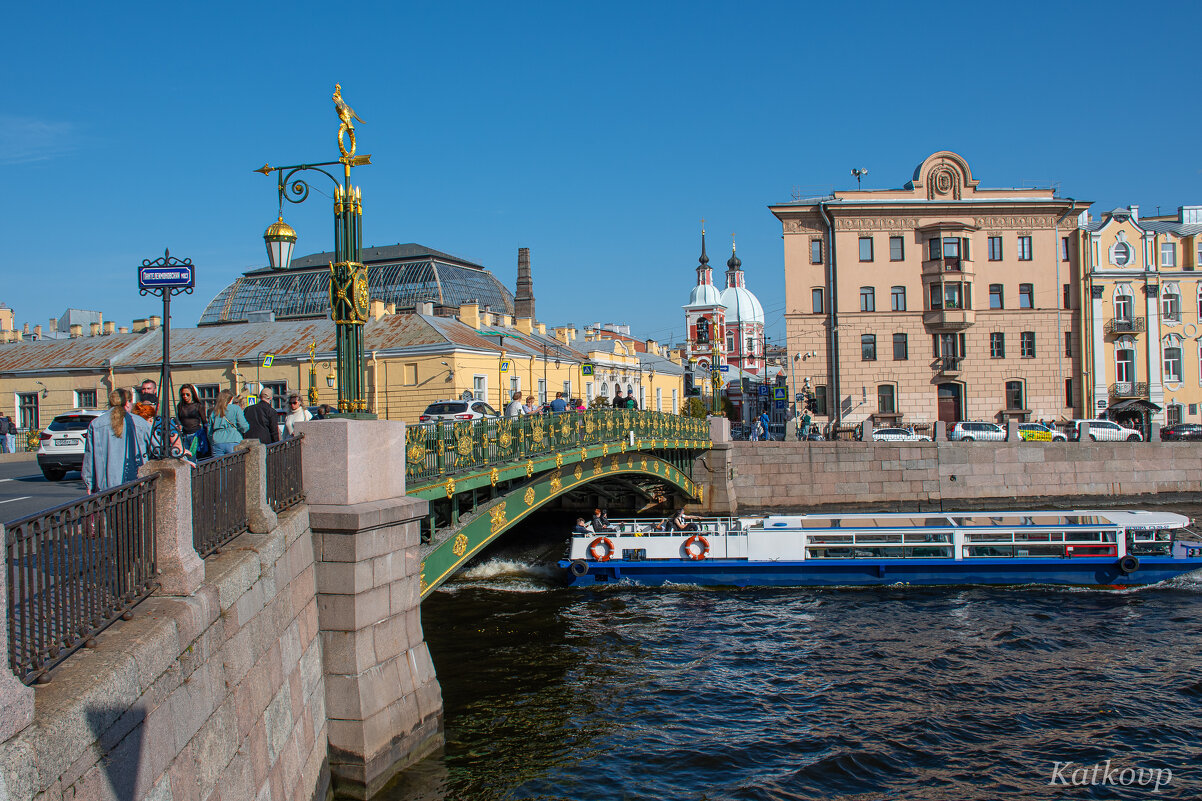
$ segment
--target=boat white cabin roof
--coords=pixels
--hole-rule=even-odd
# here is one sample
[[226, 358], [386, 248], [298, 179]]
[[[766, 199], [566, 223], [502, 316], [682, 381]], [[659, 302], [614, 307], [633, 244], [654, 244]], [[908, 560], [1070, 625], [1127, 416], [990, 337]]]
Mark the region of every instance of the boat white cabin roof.
[[744, 518], [743, 523], [747, 528], [824, 529], [876, 529], [931, 528], [1108, 526], [1151, 529], [1184, 527], [1190, 523], [1190, 517], [1170, 512], [1139, 510], [1008, 510], [1004, 511], [973, 511], [938, 513], [884, 513], [777, 515], [760, 518]]

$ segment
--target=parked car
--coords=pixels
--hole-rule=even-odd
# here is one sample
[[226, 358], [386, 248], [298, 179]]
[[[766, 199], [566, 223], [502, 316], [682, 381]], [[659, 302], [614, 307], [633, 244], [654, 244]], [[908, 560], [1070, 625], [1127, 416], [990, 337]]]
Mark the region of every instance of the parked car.
[[490, 406], [486, 402], [478, 400], [441, 400], [429, 405], [419, 419], [419, 423], [430, 423], [442, 421], [464, 421], [488, 418], [497, 418], [501, 416]]
[[1062, 432], [1039, 423], [1021, 423], [1017, 425], [1019, 437], [1023, 441], [1067, 441], [1067, 436]]
[[1191, 423], [1182, 423], [1162, 428], [1160, 435], [1162, 441], [1181, 441], [1202, 440], [1202, 425]]
[[917, 434], [910, 429], [897, 427], [891, 427], [873, 430], [871, 437], [873, 441], [905, 442], [932, 441], [929, 436]]
[[1089, 438], [1094, 441], [1143, 441], [1143, 436], [1139, 431], [1122, 426], [1112, 421], [1097, 419], [1077, 419], [1070, 422], [1069, 438], [1074, 441], [1080, 441], [1080, 424], [1089, 423]]
[[93, 420], [103, 412], [99, 410], [75, 409], [66, 413], [56, 416], [45, 430], [40, 433], [37, 454], [38, 465], [46, 479], [53, 482], [61, 481], [67, 472], [81, 470], [85, 447], [85, 439], [88, 427]]
[[970, 421], [966, 422], [959, 422], [955, 424], [949, 436], [951, 441], [1005, 441], [1007, 437], [1006, 429], [997, 424], [986, 422]]

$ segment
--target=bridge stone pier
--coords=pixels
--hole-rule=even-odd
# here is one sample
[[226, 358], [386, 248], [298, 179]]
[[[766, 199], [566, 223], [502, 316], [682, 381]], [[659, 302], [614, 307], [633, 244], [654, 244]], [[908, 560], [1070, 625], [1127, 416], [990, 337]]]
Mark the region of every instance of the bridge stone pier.
[[298, 424], [305, 437], [303, 472], [314, 544], [318, 618], [325, 672], [330, 768], [338, 794], [369, 799], [400, 771], [442, 746], [442, 695], [423, 634], [420, 617], [419, 566], [420, 521], [427, 513], [427, 501], [405, 496], [405, 425], [391, 421], [336, 420]]

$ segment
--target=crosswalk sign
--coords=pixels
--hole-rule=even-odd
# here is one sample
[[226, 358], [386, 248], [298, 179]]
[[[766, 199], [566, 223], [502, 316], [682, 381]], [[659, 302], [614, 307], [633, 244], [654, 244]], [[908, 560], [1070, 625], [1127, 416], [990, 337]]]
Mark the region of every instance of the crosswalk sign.
[[500, 372], [504, 373], [509, 371], [511, 362], [508, 360], [502, 360], [501, 365]]
[[774, 390], [774, 398], [778, 400], [787, 400], [787, 387], [775, 387]]
[[587, 376], [594, 376], [594, 364], [586, 363], [581, 365], [581, 369], [582, 375]]
[[274, 358], [274, 354], [269, 353], [264, 355], [262, 365], [264, 368], [268, 368], [272, 366]]

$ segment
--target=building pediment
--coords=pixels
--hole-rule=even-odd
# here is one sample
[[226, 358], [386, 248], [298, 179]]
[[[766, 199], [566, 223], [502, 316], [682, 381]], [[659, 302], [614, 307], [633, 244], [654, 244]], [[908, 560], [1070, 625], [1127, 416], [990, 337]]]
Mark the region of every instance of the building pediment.
[[929, 156], [916, 168], [912, 179], [905, 188], [924, 196], [928, 200], [961, 200], [965, 194], [974, 194], [979, 182], [972, 177], [971, 169], [965, 159], [952, 151], [940, 151]]

